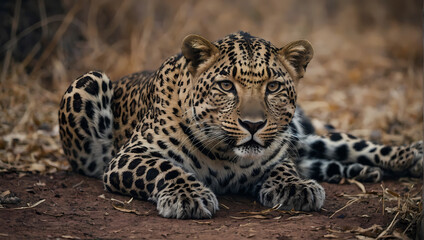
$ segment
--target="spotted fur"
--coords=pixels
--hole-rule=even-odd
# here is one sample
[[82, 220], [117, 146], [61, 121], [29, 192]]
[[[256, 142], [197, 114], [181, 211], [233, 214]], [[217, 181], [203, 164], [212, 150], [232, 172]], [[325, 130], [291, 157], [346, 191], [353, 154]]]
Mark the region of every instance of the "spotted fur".
[[327, 136], [318, 136], [313, 133], [313, 127], [296, 104], [296, 85], [303, 76], [307, 66], [313, 55], [313, 50], [309, 42], [303, 40], [292, 42], [279, 49], [267, 41], [239, 31], [213, 43], [197, 35], [191, 35], [185, 38], [182, 45], [182, 53], [167, 59], [156, 72], [138, 72], [112, 83], [103, 72], [90, 72], [76, 79], [64, 94], [59, 111], [60, 134], [65, 154], [74, 170], [89, 176], [102, 177], [106, 190], [155, 202], [160, 215], [172, 218], [210, 218], [218, 209], [218, 202], [215, 194], [234, 193], [248, 193], [256, 196], [264, 206], [307, 211], [318, 210], [322, 207], [325, 197], [324, 189], [314, 180], [337, 182], [344, 178], [355, 178], [362, 181], [379, 181], [386, 176], [418, 176], [422, 168], [422, 142], [408, 147], [393, 147], [374, 144], [343, 133], [332, 133]]

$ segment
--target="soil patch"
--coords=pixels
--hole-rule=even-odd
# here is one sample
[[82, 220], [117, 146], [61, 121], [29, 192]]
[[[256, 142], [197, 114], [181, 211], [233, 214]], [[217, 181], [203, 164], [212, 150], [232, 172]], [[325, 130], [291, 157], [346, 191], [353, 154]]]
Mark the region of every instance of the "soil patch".
[[[382, 193], [381, 183], [363, 185], [370, 196], [376, 197], [362, 198], [344, 209], [334, 214], [338, 210], [345, 206], [350, 197], [362, 193], [356, 184], [345, 184], [341, 185], [322, 183], [327, 193], [327, 198], [324, 207], [320, 212], [302, 213], [275, 211], [268, 211], [251, 197], [240, 195], [225, 195], [219, 197], [220, 209], [212, 219], [192, 220], [181, 220], [160, 218], [153, 203], [133, 199], [129, 204], [130, 197], [105, 192], [101, 181], [65, 171], [49, 175], [5, 173], [0, 174], [0, 192], [9, 190], [21, 200], [18, 204], [3, 204], [4, 208], [0, 209], [0, 239], [11, 239], [172, 239], [217, 239], [218, 237], [226, 239], [319, 239], [324, 238], [333, 239], [351, 238], [358, 234], [374, 237], [391, 223], [394, 215], [386, 212], [383, 216], [383, 203], [378, 195]], [[410, 184], [389, 181], [382, 184], [400, 195], [411, 191]], [[398, 203], [385, 201], [385, 207], [398, 205]], [[411, 189], [416, 192], [420, 189]], [[370, 228], [368, 231], [360, 230]]]

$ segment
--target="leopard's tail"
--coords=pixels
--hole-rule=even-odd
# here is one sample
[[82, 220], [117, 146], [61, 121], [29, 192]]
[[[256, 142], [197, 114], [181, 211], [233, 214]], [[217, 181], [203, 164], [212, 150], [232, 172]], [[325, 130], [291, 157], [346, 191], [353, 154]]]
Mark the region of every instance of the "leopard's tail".
[[100, 178], [113, 155], [113, 118], [112, 105], [113, 89], [111, 81], [104, 73], [92, 71], [76, 79], [69, 87], [62, 98], [60, 105], [59, 116], [60, 136], [64, 152], [73, 170], [85, 175]]

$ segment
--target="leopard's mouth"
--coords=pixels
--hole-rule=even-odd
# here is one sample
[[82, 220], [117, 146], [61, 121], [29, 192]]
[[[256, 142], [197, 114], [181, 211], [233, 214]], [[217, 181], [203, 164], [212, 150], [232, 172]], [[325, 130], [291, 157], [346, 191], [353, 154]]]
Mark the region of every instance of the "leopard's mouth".
[[265, 147], [252, 139], [242, 144], [237, 145], [234, 149], [235, 154], [239, 156], [240, 157], [256, 157], [260, 156], [264, 153]]
[[237, 145], [236, 147], [254, 148], [264, 148], [264, 146], [255, 141], [256, 140], [251, 139], [250, 140], [244, 143]]

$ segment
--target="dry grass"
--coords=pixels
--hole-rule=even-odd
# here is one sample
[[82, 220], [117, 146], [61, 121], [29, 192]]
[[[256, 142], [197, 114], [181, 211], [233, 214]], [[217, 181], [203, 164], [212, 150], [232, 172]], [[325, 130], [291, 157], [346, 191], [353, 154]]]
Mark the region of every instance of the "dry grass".
[[[0, 87], [0, 171], [11, 171], [54, 172], [69, 167], [63, 156], [58, 137], [57, 110], [61, 95], [72, 80], [84, 72], [94, 69], [104, 70], [113, 79], [144, 69], [156, 69], [165, 58], [179, 52], [181, 40], [188, 34], [197, 33], [215, 41], [229, 33], [242, 30], [269, 40], [278, 46], [295, 39], [307, 39], [312, 42], [316, 54], [298, 88], [299, 101], [317, 126], [329, 123], [337, 128], [374, 141], [392, 144], [405, 144], [422, 139], [423, 120], [422, 103], [423, 84], [422, 70], [421, 1], [367, 1], [297, 0], [242, 1], [80, 1], [63, 0], [66, 11], [63, 16], [41, 16], [41, 20], [25, 31], [30, 32], [39, 27], [51, 32], [50, 22], [61, 19], [59, 27], [44, 49], [38, 42], [34, 43], [33, 49], [23, 61], [17, 63], [10, 55], [16, 50], [15, 39], [19, 41], [21, 33], [16, 31], [16, 26], [19, 22], [18, 12], [22, 3], [17, 0], [10, 42], [1, 48], [5, 55], [3, 60]], [[79, 36], [76, 41], [66, 41], [71, 34]], [[39, 1], [41, 10], [44, 1]]]
[[[91, 69], [102, 69], [115, 79], [126, 74], [144, 69], [156, 69], [163, 60], [179, 51], [181, 41], [188, 33], [197, 33], [214, 40], [236, 30], [244, 30], [267, 39], [280, 46], [294, 39], [309, 39], [314, 45], [316, 54], [304, 78], [298, 86], [299, 101], [318, 126], [329, 123], [337, 128], [374, 141], [392, 144], [403, 144], [422, 139], [422, 62], [421, 25], [415, 20], [420, 18], [419, 7], [411, 1], [403, 5], [396, 1], [364, 1], [362, 7], [355, 1], [345, 1], [341, 3], [330, 1], [303, 1], [301, 6], [297, 1], [267, 1], [265, 5], [258, 1], [211, 2], [181, 1], [164, 2], [156, 1], [118, 1], [92, 1], [88, 2], [62, 1], [68, 11], [59, 16], [42, 16], [41, 20], [22, 32], [29, 33], [38, 27], [49, 30], [49, 19], [63, 19], [44, 49], [40, 49], [38, 41], [34, 43], [34, 48], [22, 62], [14, 62], [9, 53], [17, 49], [13, 42], [15, 37], [19, 40], [22, 33], [15, 31], [20, 19], [15, 13], [12, 24], [12, 39], [2, 47], [6, 52], [3, 67], [0, 94], [1, 121], [0, 130], [0, 155], [4, 169], [52, 171], [68, 168], [62, 156], [57, 133], [57, 105], [64, 90], [74, 78]], [[82, 40], [69, 42], [69, 36], [77, 35]], [[20, 1], [16, 1], [15, 12], [19, 13]], [[34, 58], [38, 50], [40, 58]]]
[[[362, 193], [353, 195], [345, 194], [341, 194], [340, 197], [349, 199], [343, 207], [333, 213], [330, 217], [331, 218], [337, 213], [347, 208], [348, 208], [356, 202], [363, 201], [367, 201], [374, 198], [380, 199], [382, 214], [385, 215], [392, 219], [389, 225], [385, 226], [375, 225], [368, 229], [359, 228], [349, 232], [352, 232], [360, 236], [370, 237], [378, 239], [409, 239], [408, 235], [415, 237], [418, 223], [422, 217], [420, 213], [423, 213], [422, 190], [422, 181], [418, 179], [400, 179], [400, 183], [406, 191], [403, 195], [384, 187], [381, 183], [381, 191], [367, 191], [362, 184], [353, 180], [347, 180], [351, 183], [357, 184], [357, 186], [361, 189]], [[386, 205], [392, 205], [396, 202], [398, 206], [390, 207]], [[404, 228], [398, 228], [399, 224], [403, 224]]]

